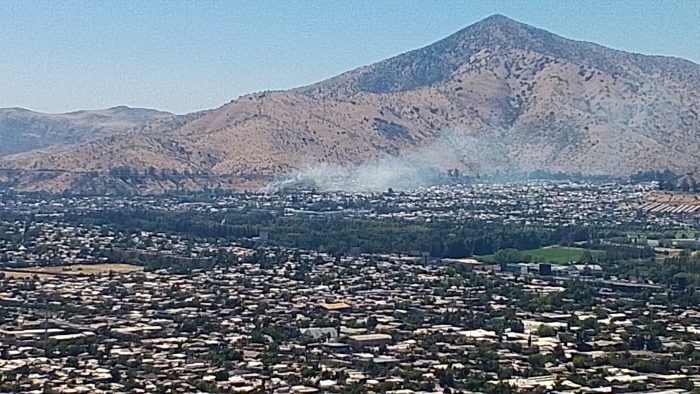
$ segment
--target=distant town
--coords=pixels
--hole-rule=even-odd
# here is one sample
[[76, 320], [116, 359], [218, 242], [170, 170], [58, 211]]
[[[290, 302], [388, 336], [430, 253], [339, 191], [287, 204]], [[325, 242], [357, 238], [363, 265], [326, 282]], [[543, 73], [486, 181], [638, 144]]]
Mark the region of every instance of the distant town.
[[619, 392], [696, 393], [700, 390], [700, 201], [696, 195], [661, 192], [656, 182], [533, 181], [512, 183], [438, 186], [411, 191], [389, 190], [379, 193], [318, 192], [310, 189], [283, 193], [239, 193], [207, 192], [161, 196], [67, 196], [0, 191], [0, 392], [69, 393], [516, 393], [615, 393]]

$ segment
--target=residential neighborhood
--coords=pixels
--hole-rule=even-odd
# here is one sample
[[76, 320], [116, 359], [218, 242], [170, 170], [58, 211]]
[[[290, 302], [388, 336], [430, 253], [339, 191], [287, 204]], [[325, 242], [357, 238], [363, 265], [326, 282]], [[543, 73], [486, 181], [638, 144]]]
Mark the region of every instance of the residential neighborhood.
[[[643, 277], [606, 258], [619, 250], [650, 253], [636, 264], [695, 264], [697, 217], [690, 212], [656, 213], [636, 209], [649, 185], [539, 185], [485, 186], [365, 195], [302, 192], [292, 195], [194, 196], [155, 200], [144, 197], [58, 197], [51, 199], [20, 195], [3, 195], [0, 228], [0, 392], [73, 393], [177, 393], [210, 392], [272, 393], [643, 392], [690, 393], [700, 386], [700, 306], [695, 302], [696, 276]], [[203, 213], [225, 228], [227, 220], [243, 220], [230, 211], [276, 211], [277, 219], [328, 220], [326, 216], [392, 221], [459, 221], [470, 215], [509, 226], [530, 225], [536, 220], [557, 225], [588, 221], [635, 228], [627, 238], [612, 237], [512, 254], [503, 250], [491, 256], [446, 257], [411, 251], [368, 252], [353, 246], [346, 253], [304, 249], [274, 242], [278, 235], [259, 230], [243, 235], [195, 236], [185, 231], [171, 231], [163, 221], [161, 232], [97, 222], [90, 212], [121, 212], [138, 207], [158, 212]], [[579, 253], [578, 261], [547, 261], [549, 251]], [[665, 249], [679, 249], [679, 256], [669, 256]], [[673, 229], [673, 234], [657, 233], [661, 227]]]

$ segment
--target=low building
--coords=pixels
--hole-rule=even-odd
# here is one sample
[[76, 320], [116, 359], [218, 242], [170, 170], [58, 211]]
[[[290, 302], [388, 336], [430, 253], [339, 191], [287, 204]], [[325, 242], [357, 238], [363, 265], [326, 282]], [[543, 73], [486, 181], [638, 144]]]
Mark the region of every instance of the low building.
[[357, 348], [373, 346], [379, 346], [384, 345], [390, 343], [392, 339], [391, 335], [385, 334], [365, 334], [363, 335], [356, 335], [348, 337], [347, 343], [353, 347]]

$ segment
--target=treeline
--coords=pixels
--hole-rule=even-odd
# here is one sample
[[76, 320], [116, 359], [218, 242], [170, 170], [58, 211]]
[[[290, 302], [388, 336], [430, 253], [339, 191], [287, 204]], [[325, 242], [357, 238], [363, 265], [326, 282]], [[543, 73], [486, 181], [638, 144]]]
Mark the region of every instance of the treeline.
[[650, 182], [654, 181], [659, 183], [659, 188], [662, 190], [674, 190], [690, 192], [700, 192], [700, 184], [696, 179], [682, 176], [669, 170], [665, 170], [663, 171], [643, 171], [632, 175], [630, 179], [635, 182]]
[[292, 245], [303, 248], [325, 250], [332, 253], [348, 251], [357, 246], [362, 252], [427, 252], [436, 257], [462, 257], [474, 255], [490, 254], [500, 249], [509, 248], [522, 250], [531, 249], [553, 244], [569, 244], [579, 241], [585, 241], [602, 235], [597, 229], [584, 227], [550, 228], [495, 224], [478, 221], [468, 221], [457, 225], [448, 223], [428, 223], [416, 224], [399, 221], [386, 221], [359, 219], [317, 218], [295, 217], [286, 219], [268, 228], [271, 239], [285, 245]]
[[107, 225], [116, 230], [128, 233], [133, 233], [141, 231], [156, 232], [169, 232], [205, 238], [217, 238], [234, 239], [258, 236], [260, 225], [275, 219], [270, 214], [263, 211], [252, 211], [235, 215], [235, 221], [225, 222], [225, 216], [217, 216], [188, 212], [169, 212], [141, 209], [125, 209], [123, 210], [106, 210], [91, 212], [87, 214], [75, 213], [66, 213], [66, 219], [71, 222], [92, 225]]
[[185, 177], [195, 175], [188, 170], [185, 170], [181, 172], [175, 169], [157, 169], [152, 166], [147, 169], [141, 170], [129, 167], [115, 167], [108, 170], [108, 175], [124, 179], [131, 179], [148, 176], [157, 179], [169, 179], [172, 177]]
[[508, 224], [488, 223], [476, 220], [459, 223], [438, 222], [418, 224], [399, 220], [376, 220], [352, 218], [285, 216], [278, 212], [260, 211], [255, 210], [223, 213], [168, 212], [138, 209], [107, 210], [82, 214], [69, 214], [65, 217], [70, 221], [96, 225], [109, 226], [119, 231], [132, 233], [140, 231], [181, 233], [196, 238], [239, 240], [253, 238], [265, 233], [271, 243], [292, 247], [325, 251], [333, 254], [348, 253], [355, 247], [366, 253], [387, 252], [409, 253], [414, 252], [427, 252], [436, 257], [460, 257], [490, 254], [502, 249], [511, 248], [520, 250], [533, 249], [552, 244], [570, 245], [576, 242], [622, 235], [614, 230], [601, 229], [590, 226], [573, 226], [554, 228], [536, 227]]
[[651, 247], [645, 246], [613, 245], [607, 244], [595, 244], [593, 246], [598, 253], [585, 252], [582, 259], [582, 263], [592, 263], [611, 262], [625, 260], [631, 260], [648, 259], [654, 257], [655, 253]]
[[642, 279], [667, 285], [672, 285], [691, 288], [700, 287], [700, 255], [691, 256], [685, 255], [677, 258], [668, 258], [661, 262], [652, 260], [636, 261], [629, 260], [613, 261], [608, 265], [610, 274], [625, 279]]

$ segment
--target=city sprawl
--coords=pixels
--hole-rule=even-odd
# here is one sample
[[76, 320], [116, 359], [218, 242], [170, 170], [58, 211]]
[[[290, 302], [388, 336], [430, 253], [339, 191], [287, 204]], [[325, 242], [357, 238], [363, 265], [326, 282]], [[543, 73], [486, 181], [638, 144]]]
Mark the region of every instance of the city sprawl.
[[654, 183], [561, 182], [460, 185], [378, 193], [315, 192], [174, 194], [156, 198], [144, 196], [77, 197], [0, 192], [0, 392], [73, 393], [133, 392], [190, 393], [195, 392], [288, 393], [637, 392], [692, 393], [700, 384], [700, 201], [692, 195], [663, 194]]

